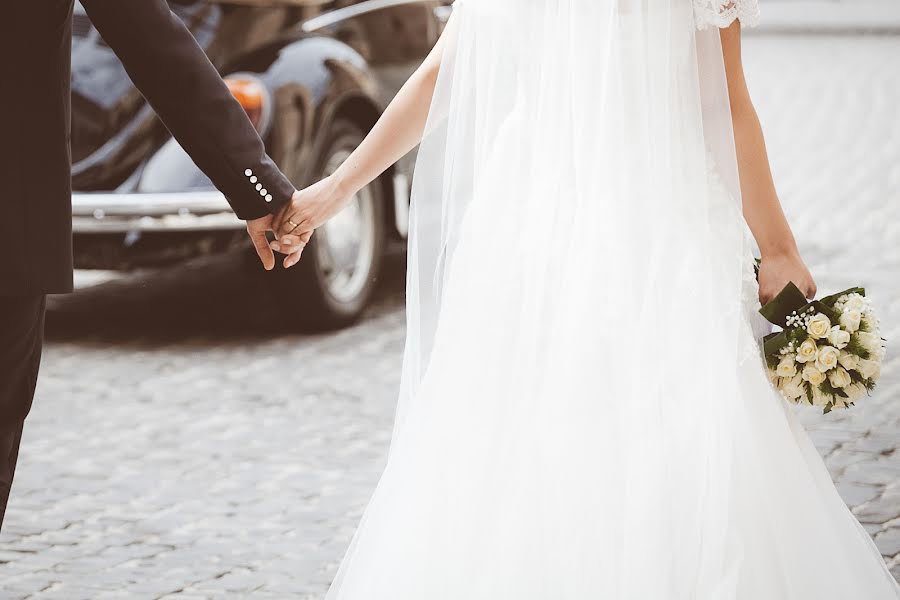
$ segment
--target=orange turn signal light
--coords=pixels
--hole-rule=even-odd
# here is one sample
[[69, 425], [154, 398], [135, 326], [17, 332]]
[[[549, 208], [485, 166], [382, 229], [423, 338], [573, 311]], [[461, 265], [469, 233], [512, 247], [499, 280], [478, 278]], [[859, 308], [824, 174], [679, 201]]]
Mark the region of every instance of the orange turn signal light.
[[264, 85], [254, 78], [236, 76], [227, 78], [225, 81], [232, 94], [244, 109], [256, 129], [260, 132], [265, 125], [264, 118], [267, 109], [268, 93]]

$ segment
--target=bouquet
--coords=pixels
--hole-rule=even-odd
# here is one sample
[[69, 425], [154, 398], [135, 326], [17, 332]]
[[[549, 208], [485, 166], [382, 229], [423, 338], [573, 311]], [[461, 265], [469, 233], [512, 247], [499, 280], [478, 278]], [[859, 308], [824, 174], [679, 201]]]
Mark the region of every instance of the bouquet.
[[803, 293], [790, 282], [782, 292], [758, 311], [769, 321], [783, 329], [763, 337], [763, 351], [771, 380], [784, 397], [795, 404], [804, 403], [820, 407], [827, 413], [834, 409], [852, 407], [857, 400], [871, 392], [879, 378], [885, 352], [884, 341], [879, 332], [879, 321], [863, 288], [852, 288], [819, 300], [807, 301]]

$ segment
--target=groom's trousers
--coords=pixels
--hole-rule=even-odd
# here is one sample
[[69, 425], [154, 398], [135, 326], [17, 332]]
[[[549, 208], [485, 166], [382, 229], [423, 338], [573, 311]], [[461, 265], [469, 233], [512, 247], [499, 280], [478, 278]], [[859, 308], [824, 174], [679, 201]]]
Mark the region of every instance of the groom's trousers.
[[3, 522], [13, 480], [25, 419], [30, 410], [37, 380], [42, 348], [45, 310], [45, 295], [15, 296], [0, 296], [0, 529]]

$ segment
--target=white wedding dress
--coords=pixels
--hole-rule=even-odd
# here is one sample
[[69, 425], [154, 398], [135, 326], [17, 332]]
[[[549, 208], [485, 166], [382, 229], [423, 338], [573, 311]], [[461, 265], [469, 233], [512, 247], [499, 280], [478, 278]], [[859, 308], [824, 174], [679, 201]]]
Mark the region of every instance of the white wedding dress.
[[898, 589], [869, 536], [844, 505], [811, 441], [766, 378], [756, 341], [757, 305], [749, 240], [743, 221], [718, 26], [756, 20], [756, 0], [457, 0], [446, 33], [443, 61], [414, 180], [408, 279], [408, 335], [395, 432], [386, 468], [328, 595], [329, 600], [884, 600], [898, 598]]

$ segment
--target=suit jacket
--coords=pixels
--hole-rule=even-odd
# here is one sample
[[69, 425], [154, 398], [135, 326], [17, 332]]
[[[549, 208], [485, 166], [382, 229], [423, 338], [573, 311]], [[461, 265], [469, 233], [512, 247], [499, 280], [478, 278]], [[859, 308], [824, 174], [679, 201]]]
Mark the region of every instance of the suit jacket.
[[[0, 295], [15, 295], [68, 292], [72, 287], [70, 107], [70, 68], [73, 0], [17, 0], [4, 3], [0, 20], [0, 240]], [[180, 20], [172, 14], [164, 0], [82, 0], [82, 4], [106, 43], [116, 52], [132, 79], [177, 140], [228, 199], [239, 218], [250, 219], [274, 213], [289, 200], [295, 189], [267, 155], [259, 136], [209, 60]], [[269, 193], [262, 198], [246, 173], [256, 176]]]

